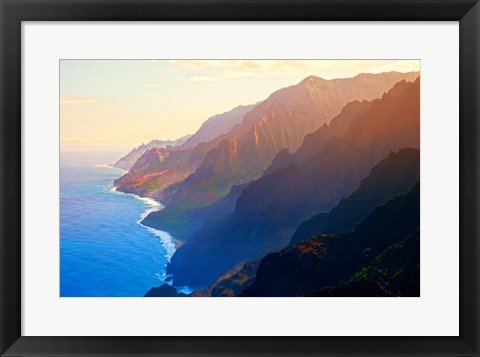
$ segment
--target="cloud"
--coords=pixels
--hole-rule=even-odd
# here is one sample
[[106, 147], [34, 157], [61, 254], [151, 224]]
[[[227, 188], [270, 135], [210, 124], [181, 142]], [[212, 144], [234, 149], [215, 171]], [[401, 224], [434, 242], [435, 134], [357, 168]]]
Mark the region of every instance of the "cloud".
[[98, 103], [103, 101], [103, 99], [99, 97], [79, 96], [60, 94], [60, 104], [89, 104]]
[[228, 61], [216, 60], [172, 60], [168, 62], [178, 67], [183, 70], [195, 70], [209, 68], [220, 68], [223, 66], [227, 65], [226, 62]]
[[253, 71], [237, 70], [231, 70], [227, 71], [222, 72], [222, 78], [225, 79], [236, 79], [254, 77], [262, 77], [262, 73], [257, 73]]
[[371, 73], [379, 73], [392, 71], [403, 72], [420, 71], [420, 66], [421, 60], [397, 60], [392, 62], [381, 65], [377, 67], [372, 68], [368, 71]]
[[188, 80], [192, 82], [218, 82], [222, 80], [222, 78], [220, 78], [212, 76], [195, 75], [188, 78]]
[[149, 84], [144, 84], [143, 86], [144, 88], [157, 89], [161, 87], [157, 84], [153, 83], [147, 83]]
[[305, 65], [299, 61], [275, 60], [178, 60], [170, 62], [177, 66], [183, 71], [198, 72], [200, 73], [192, 76], [188, 80], [192, 82], [216, 82], [239, 79], [250, 78], [265, 78], [277, 76], [282, 76], [286, 73], [293, 74], [293, 71], [300, 69], [305, 71]]
[[103, 140], [99, 137], [61, 137], [61, 141], [70, 142], [91, 142], [99, 141]]
[[95, 108], [104, 109], [116, 109], [120, 107], [117, 105], [98, 105], [96, 106], [95, 107]]
[[419, 61], [389, 60], [171, 60], [169, 63], [181, 70], [193, 74], [187, 79], [192, 82], [216, 82], [249, 78], [266, 78], [292, 76], [303, 76], [314, 75], [328, 79], [351, 76], [364, 72], [368, 72], [375, 73], [395, 70], [404, 72], [409, 71], [419, 70]]
[[295, 60], [171, 60], [169, 63], [179, 67], [180, 69], [185, 70], [217, 69], [240, 70], [262, 70], [274, 68], [299, 67], [303, 67], [307, 62], [311, 62], [313, 61]]

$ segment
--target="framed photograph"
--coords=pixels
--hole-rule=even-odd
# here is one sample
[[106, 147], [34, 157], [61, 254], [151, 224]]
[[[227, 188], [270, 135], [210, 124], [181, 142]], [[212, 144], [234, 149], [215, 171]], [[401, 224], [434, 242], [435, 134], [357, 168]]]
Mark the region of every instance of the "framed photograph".
[[1, 1], [1, 143], [0, 158], [1, 298], [0, 356], [98, 355], [231, 356], [291, 355], [480, 356], [479, 302], [479, 53], [480, 6], [476, 0], [380, 1], [161, 1]]

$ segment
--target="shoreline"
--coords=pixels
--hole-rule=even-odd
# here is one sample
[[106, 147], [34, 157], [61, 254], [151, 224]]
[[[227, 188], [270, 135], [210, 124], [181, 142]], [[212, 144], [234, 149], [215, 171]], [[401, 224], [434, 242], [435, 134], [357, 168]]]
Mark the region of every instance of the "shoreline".
[[[123, 192], [117, 189], [117, 187], [111, 184], [109, 191], [114, 194], [130, 195], [137, 200], [142, 201], [148, 205], [147, 209], [142, 212], [136, 222], [140, 226], [148, 231], [155, 236], [159, 238], [165, 250], [164, 256], [167, 261], [167, 265], [169, 264], [176, 251], [184, 242], [181, 241], [173, 237], [166, 231], [159, 230], [143, 224], [143, 220], [151, 213], [159, 211], [166, 207], [161, 202], [149, 197], [143, 197], [133, 193]], [[163, 274], [162, 285], [168, 285], [173, 287], [178, 293], [191, 294], [194, 290], [187, 286], [174, 286], [172, 276], [167, 275], [166, 268]], [[117, 169], [124, 172], [126, 171], [108, 164], [103, 165], [95, 165], [96, 167], [100, 167], [112, 169]]]
[[[168, 253], [166, 257], [169, 263], [171, 258], [177, 249], [184, 244], [184, 242], [171, 236], [169, 232], [156, 229], [156, 228], [143, 224], [144, 219], [151, 213], [156, 212], [161, 210], [166, 207], [160, 202], [152, 198], [140, 196], [136, 194], [132, 193], [125, 192], [117, 190], [117, 187], [112, 184], [111, 192], [127, 195], [132, 195], [135, 199], [140, 200], [148, 204], [150, 208], [144, 211], [140, 216], [140, 219], [136, 223], [148, 230], [153, 234], [158, 237], [159, 237]], [[119, 170], [123, 173], [127, 173], [129, 171], [117, 167], [111, 164], [95, 164], [94, 167], [113, 169]], [[173, 250], [170, 254], [168, 246], [173, 244]]]
[[142, 197], [138, 195], [131, 193], [127, 193], [120, 191], [114, 186], [112, 184], [111, 192], [118, 194], [129, 195], [133, 197], [138, 200], [142, 201], [149, 206], [146, 210], [142, 212], [139, 218], [136, 223], [147, 230], [154, 235], [159, 238], [162, 244], [166, 251], [165, 257], [169, 263], [176, 250], [180, 245], [178, 244], [178, 240], [173, 237], [166, 231], [159, 230], [148, 226], [142, 223], [145, 217], [146, 217], [151, 213], [156, 212], [162, 210], [165, 206], [160, 202], [148, 197]]
[[[183, 243], [183, 242], [171, 236], [168, 232], [155, 229], [155, 228], [147, 226], [142, 223], [145, 217], [149, 215], [150, 213], [162, 210], [165, 206], [159, 202], [149, 197], [142, 197], [132, 193], [126, 193], [117, 190], [115, 186], [112, 185], [111, 192], [118, 194], [131, 195], [136, 199], [147, 203], [150, 207], [142, 213], [136, 223], [147, 230], [154, 235], [159, 238], [166, 251], [165, 257], [168, 265], [176, 251]], [[188, 286], [177, 286], [173, 285], [173, 276], [168, 275], [165, 268], [163, 283], [160, 285], [168, 285], [173, 287], [179, 293], [183, 293], [189, 295], [195, 290]]]
[[[125, 193], [121, 191], [117, 191], [116, 187], [112, 185], [111, 192], [118, 194], [131, 195], [136, 199], [147, 203], [150, 207], [142, 213], [136, 223], [147, 230], [155, 236], [159, 238], [166, 251], [165, 257], [168, 265], [176, 251], [183, 243], [179, 240], [171, 236], [168, 232], [155, 229], [142, 223], [145, 217], [149, 215], [150, 213], [162, 210], [165, 206], [159, 202], [149, 197], [142, 197], [132, 193]], [[165, 285], [172, 286], [177, 292], [189, 295], [195, 290], [188, 286], [177, 286], [173, 285], [173, 276], [169, 276], [165, 268], [163, 283], [159, 286]]]

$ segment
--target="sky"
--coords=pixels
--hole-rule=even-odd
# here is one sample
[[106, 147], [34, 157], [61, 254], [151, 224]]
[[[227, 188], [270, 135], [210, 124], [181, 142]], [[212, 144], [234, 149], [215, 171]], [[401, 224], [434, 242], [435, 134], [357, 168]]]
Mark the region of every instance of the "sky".
[[239, 105], [251, 104], [265, 99], [274, 91], [297, 83], [311, 74], [326, 79], [352, 77], [360, 73], [377, 73], [391, 71], [420, 71], [420, 61], [416, 60], [60, 60], [60, 143], [62, 151], [98, 151], [126, 153], [134, 147], [153, 139], [172, 140], [195, 132], [205, 120], [214, 115], [228, 111]]

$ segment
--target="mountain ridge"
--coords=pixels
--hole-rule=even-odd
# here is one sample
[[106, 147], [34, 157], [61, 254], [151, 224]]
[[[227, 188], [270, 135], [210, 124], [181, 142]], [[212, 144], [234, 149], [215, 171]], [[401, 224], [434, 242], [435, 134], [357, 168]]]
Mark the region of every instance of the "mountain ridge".
[[[352, 232], [348, 232], [338, 235], [320, 235], [286, 248], [278, 252], [269, 254], [261, 260], [253, 283], [242, 290], [239, 296], [303, 296], [322, 288], [335, 286], [351, 279], [356, 274], [367, 274], [364, 268], [368, 269], [377, 258], [418, 230], [420, 223], [420, 185], [416, 184], [408, 193], [399, 196], [376, 208]], [[371, 274], [375, 272], [375, 268], [370, 268]], [[358, 278], [353, 280], [362, 280]]]
[[397, 82], [406, 78], [414, 79], [418, 76], [418, 72], [401, 73], [397, 72], [387, 72], [379, 74], [361, 74], [354, 77], [328, 80], [310, 76], [295, 85], [283, 88], [275, 92], [245, 115], [242, 125], [249, 123], [250, 128], [239, 136], [222, 140], [217, 147], [208, 152], [202, 163], [195, 172], [168, 193], [164, 202], [167, 206], [173, 203], [199, 202], [208, 204], [225, 195], [233, 184], [240, 184], [259, 177], [265, 170], [279, 151], [285, 148], [294, 152], [301, 146], [306, 135], [315, 131], [323, 124], [328, 124], [332, 118], [339, 114], [346, 104], [355, 100], [373, 100], [392, 88]]
[[388, 156], [373, 167], [368, 176], [362, 180], [358, 188], [349, 195], [341, 200], [329, 213], [321, 212], [300, 224], [291, 239], [290, 244], [296, 244], [317, 234], [334, 234], [350, 230], [376, 207], [397, 196], [409, 191], [420, 179], [420, 151], [412, 148], [405, 148], [395, 153], [391, 151]]
[[148, 144], [143, 143], [130, 151], [130, 152], [115, 162], [112, 166], [127, 171], [133, 167], [135, 163], [146, 151], [156, 147], [157, 148], [171, 148], [179, 146], [185, 143], [190, 137], [190, 135], [187, 135], [175, 140], [158, 140], [154, 139], [147, 143]]
[[[114, 183], [118, 190], [127, 193], [131, 193], [156, 199], [156, 200], [163, 201], [162, 193], [165, 188], [178, 182], [186, 178], [190, 174], [200, 165], [208, 151], [218, 145], [218, 143], [226, 134], [215, 136], [215, 132], [222, 131], [221, 123], [223, 119], [227, 119], [227, 128], [233, 125], [232, 132], [239, 124], [243, 119], [244, 113], [248, 112], [255, 105], [248, 105], [244, 106], [239, 106], [229, 111], [211, 117], [203, 123], [213, 122], [216, 128], [209, 138], [202, 127], [182, 144], [169, 151], [168, 157], [157, 161], [153, 154], [150, 162], [145, 161], [143, 165], [139, 165], [136, 170], [132, 170], [116, 180]], [[197, 145], [192, 145], [197, 141]]]
[[342, 138], [333, 137], [323, 146], [319, 152], [299, 166], [294, 163], [264, 176], [245, 187], [237, 200], [234, 212], [215, 223], [208, 224], [194, 234], [176, 253], [173, 257], [167, 271], [175, 276], [175, 281], [180, 284], [207, 285], [212, 283], [223, 273], [242, 261], [257, 259], [266, 253], [279, 250], [288, 244], [293, 233], [300, 223], [318, 212], [331, 209], [344, 197], [354, 191], [374, 166], [391, 152], [407, 147], [419, 148], [420, 81], [418, 77], [414, 82], [398, 84], [401, 88], [392, 88], [394, 95], [384, 94], [380, 100], [375, 100], [365, 114], [354, 118]]

